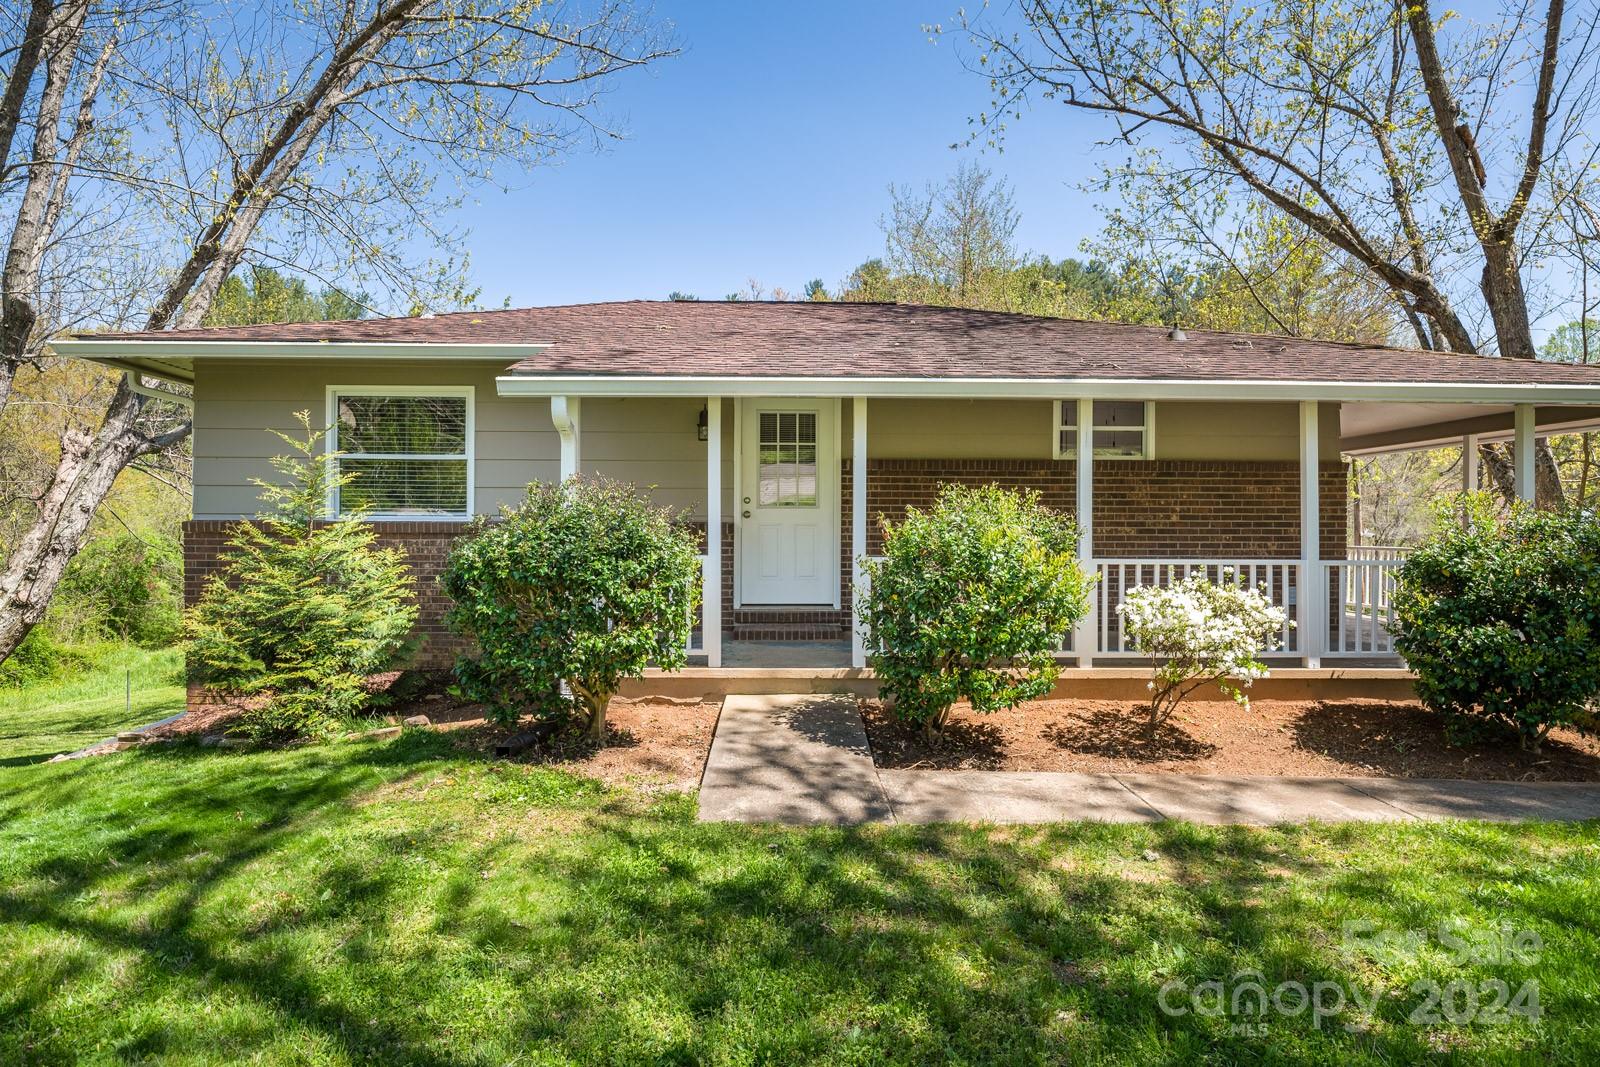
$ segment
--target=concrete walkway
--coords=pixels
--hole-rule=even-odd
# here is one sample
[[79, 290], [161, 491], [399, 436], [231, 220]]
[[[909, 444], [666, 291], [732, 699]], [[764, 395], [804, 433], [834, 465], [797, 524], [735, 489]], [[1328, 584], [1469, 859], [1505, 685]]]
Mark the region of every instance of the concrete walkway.
[[847, 697], [799, 695], [736, 695], [725, 698], [703, 775], [699, 796], [700, 818], [705, 821], [768, 822], [841, 825], [894, 820], [871, 756], [864, 726], [855, 701]]
[[1600, 783], [1530, 783], [1370, 778], [1225, 777], [1171, 774], [1108, 774], [875, 769], [857, 706], [849, 696], [728, 696], [719, 720], [699, 793], [701, 820], [843, 825], [873, 822], [961, 822], [1030, 823], [1079, 820], [1134, 823], [1171, 819], [1201, 823], [1266, 825], [1298, 821], [1528, 820], [1600, 819]]

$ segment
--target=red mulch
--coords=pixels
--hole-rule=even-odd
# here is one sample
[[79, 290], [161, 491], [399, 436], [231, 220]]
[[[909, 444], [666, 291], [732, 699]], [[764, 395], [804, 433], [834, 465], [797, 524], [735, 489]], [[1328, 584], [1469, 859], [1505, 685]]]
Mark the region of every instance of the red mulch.
[[[572, 727], [515, 755], [515, 761], [558, 767], [613, 784], [633, 784], [655, 789], [690, 789], [697, 788], [721, 705], [659, 700], [633, 702], [615, 699], [609, 708], [607, 746], [597, 749]], [[485, 722], [481, 706], [460, 703], [433, 687], [433, 691], [385, 706], [377, 723], [398, 723], [410, 716], [427, 715], [432, 729], [449, 732], [458, 748], [487, 755], [499, 741], [527, 729], [530, 724], [507, 728]], [[234, 727], [243, 707], [238, 702], [202, 706], [151, 732], [152, 736], [174, 738], [224, 734]], [[377, 689], [391, 681], [393, 676], [381, 676]]]
[[989, 715], [977, 715], [959, 704], [941, 745], [928, 747], [917, 729], [892, 719], [877, 702], [863, 703], [870, 742], [879, 767], [1092, 772], [1161, 772], [1215, 775], [1390, 777], [1541, 781], [1600, 781], [1600, 740], [1561, 729], [1547, 738], [1539, 756], [1523, 753], [1514, 742], [1454, 747], [1447, 742], [1440, 718], [1412, 702], [1360, 701], [1253, 701], [1248, 709], [1217, 701], [1185, 703], [1152, 737], [1145, 733], [1142, 708], [1131, 701], [1048, 700]]

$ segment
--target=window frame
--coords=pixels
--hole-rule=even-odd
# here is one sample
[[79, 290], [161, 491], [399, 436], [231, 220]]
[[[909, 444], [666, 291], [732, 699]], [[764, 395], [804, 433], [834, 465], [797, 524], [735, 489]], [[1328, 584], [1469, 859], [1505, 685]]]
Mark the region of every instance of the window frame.
[[[325, 408], [327, 432], [325, 454], [330, 477], [336, 473], [333, 454], [339, 451], [338, 401], [341, 396], [465, 398], [465, 431], [464, 454], [417, 453], [393, 454], [350, 453], [345, 459], [419, 459], [452, 460], [464, 458], [466, 463], [465, 510], [460, 512], [418, 512], [406, 513], [372, 512], [365, 517], [370, 521], [400, 522], [455, 521], [473, 517], [476, 485], [476, 465], [475, 386], [426, 385], [414, 386], [357, 384], [353, 385], [327, 385], [325, 392]], [[326, 515], [332, 521], [343, 517], [338, 508], [337, 489], [331, 486], [324, 506]]]
[[[1095, 398], [1096, 402], [1119, 403], [1142, 403], [1144, 408], [1141, 451], [1135, 455], [1109, 450], [1096, 449], [1093, 458], [1098, 459], [1129, 461], [1151, 460], [1154, 456], [1155, 420], [1155, 400], [1141, 401], [1108, 397]], [[1075, 459], [1076, 447], [1063, 448], [1061, 442], [1062, 430], [1066, 428], [1063, 422], [1063, 408], [1065, 404], [1077, 405], [1077, 400], [1056, 399], [1052, 403], [1051, 455], [1053, 460], [1064, 460]], [[1129, 432], [1129, 428], [1096, 425], [1091, 428], [1092, 432], [1105, 431]]]

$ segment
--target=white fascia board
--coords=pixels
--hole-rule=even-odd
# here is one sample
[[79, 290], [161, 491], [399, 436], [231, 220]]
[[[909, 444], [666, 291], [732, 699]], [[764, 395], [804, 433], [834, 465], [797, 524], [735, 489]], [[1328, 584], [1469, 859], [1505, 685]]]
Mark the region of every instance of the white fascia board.
[[503, 375], [496, 379], [499, 396], [547, 397], [553, 395], [624, 397], [630, 396], [823, 397], [915, 398], [932, 397], [1016, 399], [1049, 398], [1053, 399], [1102, 398], [1168, 400], [1295, 400], [1569, 404], [1600, 404], [1600, 380], [1593, 385], [1512, 383], [1362, 383], [1323, 381], [1225, 380], [921, 378], [814, 377], [810, 378], [681, 376]]
[[[1442, 436], [1436, 435], [1421, 439], [1386, 446], [1378, 445], [1341, 449], [1341, 455], [1367, 457], [1461, 446], [1464, 434], [1451, 434]], [[1600, 420], [1590, 420], [1540, 424], [1536, 426], [1536, 438], [1543, 439], [1554, 436], [1600, 431]], [[1512, 442], [1515, 435], [1513, 429], [1478, 432], [1472, 435], [1481, 444]]]
[[447, 358], [503, 359], [511, 363], [551, 348], [551, 343], [334, 342], [330, 341], [219, 341], [183, 340], [175, 336], [173, 340], [67, 339], [50, 342], [57, 355], [104, 362], [141, 358], [306, 359], [348, 358], [384, 360], [421, 360]]

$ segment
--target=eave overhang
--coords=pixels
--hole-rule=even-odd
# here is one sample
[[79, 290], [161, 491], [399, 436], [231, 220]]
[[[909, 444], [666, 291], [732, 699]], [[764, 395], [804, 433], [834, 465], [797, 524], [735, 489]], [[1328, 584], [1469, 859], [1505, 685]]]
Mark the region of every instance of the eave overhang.
[[656, 376], [521, 374], [496, 378], [499, 396], [695, 397], [822, 397], [1012, 399], [1115, 398], [1119, 399], [1276, 401], [1303, 400], [1479, 403], [1504, 405], [1522, 403], [1600, 405], [1600, 384], [1542, 383], [1469, 383], [1306, 381], [1231, 379], [1048, 378], [976, 378]]

